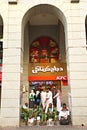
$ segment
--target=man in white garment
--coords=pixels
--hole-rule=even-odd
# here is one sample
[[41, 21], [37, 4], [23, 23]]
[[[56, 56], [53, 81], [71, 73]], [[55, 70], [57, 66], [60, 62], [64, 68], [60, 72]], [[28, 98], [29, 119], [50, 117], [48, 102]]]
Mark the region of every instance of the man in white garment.
[[61, 108], [61, 101], [60, 94], [60, 90], [57, 90], [57, 92], [53, 98], [54, 100], [55, 98], [57, 103], [56, 104], [57, 111], [60, 112]]
[[70, 115], [69, 112], [68, 108], [64, 102], [63, 105], [63, 106], [60, 112], [59, 113], [59, 118], [60, 124], [64, 125], [69, 124]]
[[45, 113], [47, 113], [50, 102], [53, 106], [52, 94], [52, 91], [51, 93], [50, 88], [47, 89], [46, 98], [46, 106]]
[[44, 110], [46, 106], [46, 92], [44, 87], [41, 93], [41, 103]]

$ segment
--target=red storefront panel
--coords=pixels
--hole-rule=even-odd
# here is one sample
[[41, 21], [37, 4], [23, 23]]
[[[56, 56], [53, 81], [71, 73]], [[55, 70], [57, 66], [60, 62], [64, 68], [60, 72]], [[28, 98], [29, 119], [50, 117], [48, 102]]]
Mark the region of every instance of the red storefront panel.
[[67, 76], [29, 76], [28, 79], [30, 81], [44, 81], [57, 80], [68, 80]]

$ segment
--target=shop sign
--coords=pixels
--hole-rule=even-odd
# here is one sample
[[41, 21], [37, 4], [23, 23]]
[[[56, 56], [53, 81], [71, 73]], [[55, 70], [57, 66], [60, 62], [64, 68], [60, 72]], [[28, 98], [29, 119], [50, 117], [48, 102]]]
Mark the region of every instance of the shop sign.
[[55, 72], [59, 72], [63, 71], [63, 68], [62, 67], [58, 67], [54, 66], [53, 67], [47, 66], [46, 67], [40, 66], [36, 66], [33, 70], [32, 68], [32, 73], [44, 72], [42, 73], [49, 72], [54, 73]]
[[53, 75], [58, 76], [63, 76], [67, 75], [67, 70], [66, 72], [67, 68], [66, 70], [66, 64], [64, 63], [37, 63], [33, 64], [31, 63], [30, 62], [29, 67], [28, 71], [29, 69], [28, 73], [29, 75], [27, 76], [55, 76]]
[[68, 79], [67, 75], [65, 76], [28, 76], [28, 80], [31, 81], [35, 81], [33, 82], [38, 81], [55, 81], [53, 80], [57, 81], [58, 80], [67, 81]]
[[56, 80], [67, 80], [67, 76], [58, 76], [57, 75]]

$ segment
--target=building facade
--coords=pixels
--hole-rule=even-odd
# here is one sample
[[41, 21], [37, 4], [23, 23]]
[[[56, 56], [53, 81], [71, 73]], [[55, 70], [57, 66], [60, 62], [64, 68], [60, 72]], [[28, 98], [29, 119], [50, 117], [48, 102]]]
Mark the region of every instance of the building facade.
[[[73, 125], [80, 125], [82, 124], [87, 125], [87, 65], [87, 45], [86, 41], [87, 37], [87, 0], [28, 0], [0, 0], [0, 44], [1, 48], [0, 59], [0, 67], [2, 68], [2, 72], [0, 68], [0, 93], [1, 97], [0, 114], [0, 126], [20, 126], [20, 109], [22, 104], [26, 101], [28, 102], [29, 91], [31, 86], [37, 81], [41, 83], [41, 81], [49, 82], [51, 81], [61, 85], [63, 101], [67, 103], [71, 112], [71, 119]], [[41, 42], [40, 43], [41, 48], [37, 49], [36, 50], [36, 46], [38, 46], [37, 42]], [[41, 50], [42, 53], [36, 54], [38, 50]], [[57, 72], [51, 73], [52, 68]], [[44, 65], [43, 71], [39, 68]], [[56, 48], [56, 54], [54, 57], [54, 51]], [[38, 71], [37, 70], [36, 66], [39, 66]], [[52, 45], [51, 48], [47, 45]], [[45, 48], [48, 46], [48, 50]], [[67, 77], [68, 79], [68, 85], [67, 82]], [[45, 72], [49, 70], [50, 72]], [[62, 87], [66, 85], [66, 87]]]

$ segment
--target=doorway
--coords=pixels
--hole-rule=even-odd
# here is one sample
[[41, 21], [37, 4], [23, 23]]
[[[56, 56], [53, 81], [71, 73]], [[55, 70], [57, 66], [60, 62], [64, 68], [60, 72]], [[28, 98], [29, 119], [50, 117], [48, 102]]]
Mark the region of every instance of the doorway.
[[[60, 91], [62, 91], [64, 96], [63, 97], [63, 101], [67, 103], [68, 106], [68, 83], [64, 82], [60, 80], [58, 81], [59, 76], [63, 78], [64, 77], [62, 76], [67, 77], [67, 69], [65, 45], [65, 30], [62, 19], [58, 16], [59, 9], [49, 5], [37, 5], [28, 11], [24, 18], [26, 25], [25, 23], [24, 34], [24, 52], [23, 69], [24, 67], [23, 78], [24, 76], [23, 86], [25, 86], [26, 90], [29, 90], [25, 93], [27, 93], [27, 95], [24, 101], [28, 101], [29, 104], [29, 95], [32, 88], [36, 91], [39, 87], [40, 85], [45, 84], [46, 87], [47, 85], [48, 84], [53, 83], [53, 85], [57, 85], [60, 84], [59, 87]], [[42, 70], [47, 70], [47, 72], [42, 72]], [[52, 68], [55, 72], [51, 73]], [[34, 11], [37, 13], [32, 13]], [[61, 16], [62, 18], [62, 13]], [[56, 12], [55, 10], [56, 8]], [[67, 94], [67, 98], [66, 96]]]

